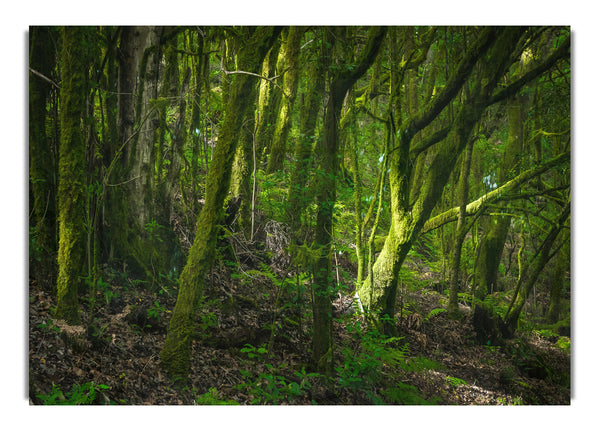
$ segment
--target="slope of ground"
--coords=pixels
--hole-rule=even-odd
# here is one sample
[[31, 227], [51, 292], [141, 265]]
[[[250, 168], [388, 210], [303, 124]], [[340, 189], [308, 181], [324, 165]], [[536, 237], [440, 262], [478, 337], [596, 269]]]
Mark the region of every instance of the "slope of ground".
[[[38, 288], [34, 281], [30, 283], [29, 384], [31, 403], [153, 404], [158, 405], [234, 403], [241, 404], [368, 404], [394, 401], [398, 403], [478, 404], [570, 404], [570, 356], [537, 332], [522, 334], [502, 347], [475, 345], [469, 307], [463, 306], [464, 322], [449, 319], [441, 309], [445, 299], [440, 293], [425, 289], [415, 292], [404, 292], [402, 312], [397, 316], [398, 342], [380, 349], [355, 329], [363, 318], [354, 314], [350, 292], [340, 292], [335, 302], [336, 374], [332, 379], [322, 379], [310, 370], [310, 318], [307, 292], [302, 296], [283, 289], [281, 279], [266, 271], [233, 276], [228, 268], [219, 265], [210, 275], [210, 287], [198, 316], [199, 337], [192, 344], [191, 374], [188, 382], [172, 382], [160, 368], [159, 353], [164, 342], [169, 316], [175, 302], [176, 290], [173, 286], [153, 290], [133, 281], [117, 283], [115, 279], [97, 294], [94, 317], [90, 316], [90, 301], [83, 303], [83, 326], [73, 327], [52, 319], [53, 297]], [[390, 362], [382, 352], [393, 353]]]

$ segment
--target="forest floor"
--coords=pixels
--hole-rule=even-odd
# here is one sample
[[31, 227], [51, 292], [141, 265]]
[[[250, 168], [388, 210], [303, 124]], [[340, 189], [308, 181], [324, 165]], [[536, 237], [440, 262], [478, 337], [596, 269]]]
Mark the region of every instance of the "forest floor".
[[252, 273], [252, 283], [244, 283], [239, 276], [233, 277], [227, 267], [219, 264], [209, 277], [211, 287], [198, 316], [199, 338], [192, 343], [190, 380], [186, 382], [173, 382], [160, 367], [159, 353], [164, 343], [169, 317], [176, 300], [176, 287], [151, 289], [138, 281], [121, 276], [109, 279], [97, 293], [94, 317], [90, 316], [90, 300], [82, 305], [84, 326], [69, 326], [51, 318], [55, 303], [53, 297], [39, 288], [35, 281], [30, 281], [29, 304], [29, 381], [30, 403], [149, 405], [229, 404], [437, 404], [448, 405], [551, 404], [570, 404], [570, 355], [556, 346], [556, 338], [542, 336], [539, 332], [522, 333], [502, 346], [475, 345], [469, 307], [461, 305], [464, 322], [449, 319], [442, 310], [445, 296], [430, 289], [402, 293], [402, 315], [397, 316], [399, 336], [387, 343], [372, 333], [359, 330], [362, 318], [353, 312], [353, 302], [350, 292], [340, 291], [334, 304], [335, 372], [328, 380], [310, 371], [310, 318], [308, 299], [302, 301], [282, 289], [283, 284], [266, 271]]

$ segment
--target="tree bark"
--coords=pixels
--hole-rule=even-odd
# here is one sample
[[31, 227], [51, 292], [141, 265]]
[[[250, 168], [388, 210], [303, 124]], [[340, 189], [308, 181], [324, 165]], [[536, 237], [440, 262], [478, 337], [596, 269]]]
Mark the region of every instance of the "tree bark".
[[165, 222], [161, 218], [157, 209], [157, 190], [155, 178], [156, 158], [155, 145], [156, 131], [160, 126], [159, 115], [161, 102], [158, 97], [159, 67], [161, 56], [160, 45], [161, 27], [122, 27], [120, 45], [117, 58], [119, 64], [118, 85], [119, 91], [117, 124], [118, 128], [119, 148], [114, 156], [118, 161], [114, 167], [108, 189], [107, 222], [114, 234], [109, 237], [114, 256], [125, 261], [128, 265], [131, 272], [155, 280], [161, 271], [166, 257], [159, 237], [164, 234]]
[[460, 265], [463, 241], [469, 229], [466, 222], [466, 207], [468, 200], [470, 170], [473, 147], [472, 139], [467, 146], [464, 156], [464, 160], [459, 181], [459, 196], [460, 202], [458, 219], [454, 234], [454, 239], [451, 262], [450, 283], [449, 301], [447, 309], [450, 316], [455, 317], [460, 317], [458, 310], [458, 297], [460, 278]]
[[272, 173], [283, 169], [284, 162], [291, 123], [292, 111], [296, 97], [298, 82], [298, 74], [299, 70], [298, 66], [300, 46], [301, 39], [304, 33], [304, 27], [293, 26], [289, 28], [287, 38], [284, 46], [282, 50], [285, 60], [285, 73], [283, 81], [283, 89], [284, 95], [280, 100], [273, 141], [269, 154], [269, 159], [267, 167], [267, 173]]
[[[195, 306], [204, 286], [204, 277], [212, 264], [219, 228], [219, 223], [223, 215], [223, 205], [230, 185], [232, 166], [235, 150], [241, 131], [245, 106], [252, 101], [251, 95], [256, 84], [256, 78], [243, 74], [235, 74], [231, 82], [224, 120], [207, 180], [205, 204], [202, 209], [196, 227], [196, 235], [185, 266], [179, 280], [179, 291], [176, 304], [168, 328], [165, 344], [160, 354], [162, 367], [171, 375], [185, 378], [189, 372], [191, 342], [194, 335], [193, 327]], [[278, 33], [278, 29], [270, 27], [246, 30], [249, 36], [243, 49], [239, 51], [238, 64], [245, 70], [257, 72], [262, 60]]]
[[[459, 155], [470, 138], [471, 130], [484, 110], [494, 87], [511, 62], [512, 48], [521, 35], [523, 30], [516, 28], [502, 30], [489, 28], [484, 30], [472, 48], [465, 54], [445, 88], [414, 116], [403, 122], [398, 131], [399, 145], [392, 150], [390, 172], [390, 186], [392, 219], [390, 229], [383, 248], [373, 268], [374, 275], [372, 285], [367, 278], [359, 288], [358, 292], [363, 305], [375, 315], [394, 317], [398, 273], [401, 265], [430, 215], [441, 194]], [[448, 144], [439, 150], [426, 173], [422, 188], [414, 204], [410, 201], [409, 190], [410, 166], [408, 162], [411, 142], [416, 133], [432, 122], [445, 106], [451, 102], [468, 78], [479, 58], [489, 51], [489, 58], [494, 60], [483, 69], [473, 93], [472, 100], [464, 104], [457, 116], [448, 138]]]
[[552, 276], [550, 298], [550, 303], [548, 311], [548, 320], [552, 323], [556, 323], [560, 320], [561, 312], [561, 300], [563, 296], [563, 292], [565, 281], [569, 272], [570, 250], [569, 231], [565, 230], [559, 235], [559, 240], [564, 242], [559, 252], [558, 252], [555, 269]]
[[82, 137], [82, 119], [84, 114], [86, 69], [83, 62], [86, 55], [81, 42], [84, 36], [84, 30], [80, 27], [64, 27], [63, 32], [61, 87], [61, 109], [60, 113], [61, 135], [59, 153], [59, 185], [58, 189], [59, 231], [58, 269], [56, 319], [63, 319], [72, 325], [80, 323], [78, 304], [78, 289], [84, 261], [84, 224], [85, 149]]
[[522, 275], [516, 288], [516, 297], [513, 304], [511, 304], [504, 318], [505, 330], [508, 335], [512, 335], [518, 326], [518, 320], [521, 312], [540, 274], [544, 267], [548, 262], [550, 253], [553, 245], [556, 239], [564, 227], [565, 224], [570, 215], [570, 202], [568, 202], [563, 209], [556, 222], [547, 234], [534, 259], [528, 266], [528, 270]]
[[294, 167], [290, 176], [290, 184], [288, 198], [288, 208], [289, 220], [294, 242], [302, 242], [302, 236], [300, 232], [302, 215], [307, 207], [306, 186], [309, 177], [309, 173], [315, 139], [315, 129], [322, 105], [325, 82], [326, 69], [328, 61], [324, 52], [320, 52], [316, 61], [310, 62], [307, 82], [308, 80], [309, 85], [300, 114], [299, 127], [299, 137], [296, 143], [294, 155]]
[[[339, 141], [339, 120], [345, 96], [354, 83], [364, 74], [374, 61], [386, 32], [385, 28], [378, 27], [370, 29], [368, 42], [357, 61], [357, 67], [351, 71], [342, 71], [333, 74], [324, 121], [324, 132], [320, 167], [317, 174], [319, 178], [317, 196], [317, 216], [314, 246], [320, 250], [321, 255], [313, 271], [314, 284], [312, 289], [313, 301], [313, 346], [312, 359], [318, 370], [330, 374], [333, 370], [332, 298], [331, 256], [333, 225], [333, 211], [336, 198], [336, 181], [339, 165], [338, 157]], [[336, 31], [341, 33], [343, 29], [338, 28], [326, 33], [328, 37]], [[325, 43], [333, 43], [326, 36]]]
[[[46, 291], [51, 291], [55, 289], [57, 240], [56, 233], [56, 217], [57, 167], [56, 160], [46, 133], [47, 101], [52, 85], [46, 80], [32, 72], [29, 76], [29, 166], [30, 188], [33, 201], [31, 205], [34, 219], [30, 220], [30, 273]], [[51, 37], [53, 30], [47, 27], [31, 27], [30, 32], [29, 48], [30, 68], [48, 78], [55, 64], [54, 51]]]
[[[479, 245], [475, 262], [474, 285], [476, 297], [481, 300], [494, 291], [500, 289], [497, 285], [499, 267], [511, 221], [508, 215], [489, 216], [486, 225], [486, 231]], [[522, 99], [513, 96], [507, 105], [508, 123], [508, 137], [504, 154], [498, 177], [499, 184], [503, 184], [520, 172], [519, 161], [523, 155], [523, 144]]]

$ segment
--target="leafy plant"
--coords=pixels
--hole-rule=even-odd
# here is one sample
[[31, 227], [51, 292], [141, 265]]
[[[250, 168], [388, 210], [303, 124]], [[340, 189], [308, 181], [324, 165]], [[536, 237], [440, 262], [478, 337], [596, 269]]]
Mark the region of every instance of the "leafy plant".
[[428, 320], [437, 315], [444, 312], [446, 312], [448, 311], [444, 308], [435, 308], [429, 312], [427, 317], [426, 319]]
[[268, 350], [263, 346], [257, 348], [253, 346], [250, 344], [245, 344], [245, 348], [244, 346], [240, 351], [242, 353], [248, 354], [247, 355], [249, 359], [261, 361], [262, 360], [264, 355], [268, 354]]
[[101, 293], [105, 300], [106, 305], [110, 304], [111, 300], [118, 297], [118, 293], [112, 290], [110, 284], [106, 282], [100, 277], [96, 282], [96, 291]]
[[46, 332], [51, 332], [60, 333], [60, 328], [53, 323], [52, 319], [48, 319], [46, 322], [38, 324], [37, 327], [45, 331]]
[[246, 392], [252, 397], [251, 404], [279, 404], [285, 401], [289, 401], [307, 396], [311, 386], [310, 378], [321, 376], [316, 373], [306, 373], [304, 369], [300, 372], [295, 372], [293, 380], [280, 374], [277, 369], [270, 364], [264, 364], [268, 371], [260, 373], [255, 379], [252, 373], [246, 370], [239, 370], [245, 380], [245, 383], [239, 384], [237, 388]]
[[387, 338], [374, 329], [366, 332], [360, 332], [360, 323], [348, 328], [350, 332], [354, 331], [354, 336], [360, 339], [360, 349], [356, 351], [348, 347], [342, 348], [343, 361], [342, 365], [334, 368], [337, 375], [337, 382], [340, 387], [363, 393], [369, 399], [376, 404], [384, 403], [378, 392], [378, 388], [385, 386], [386, 376], [384, 372], [384, 366], [397, 367], [403, 363], [408, 349], [408, 343], [400, 344], [403, 338]]
[[196, 398], [196, 404], [203, 405], [239, 405], [239, 403], [233, 400], [222, 399], [219, 395], [216, 388], [212, 387], [205, 393]]
[[446, 380], [449, 384], [452, 387], [456, 387], [464, 385], [467, 385], [467, 383], [462, 379], [455, 377], [451, 376], [447, 376], [446, 379]]
[[163, 229], [163, 226], [159, 224], [156, 220], [152, 220], [151, 222], [145, 224], [145, 230], [148, 235], [149, 239], [152, 241], [156, 240], [160, 242], [164, 242], [160, 236], [160, 230]]
[[150, 318], [158, 319], [163, 313], [167, 312], [166, 308], [158, 303], [158, 301], [154, 301], [154, 303], [147, 311], [147, 317]]
[[561, 337], [557, 340], [556, 344], [560, 349], [567, 353], [570, 353], [571, 349], [571, 342], [569, 337]]
[[111, 388], [110, 386], [102, 384], [97, 384], [92, 381], [80, 385], [75, 383], [70, 391], [64, 394], [60, 387], [54, 384], [51, 393], [46, 395], [42, 394], [38, 394], [35, 396], [42, 401], [44, 405], [88, 405], [93, 404], [96, 399], [98, 393]]
[[201, 313], [198, 326], [203, 333], [207, 331], [210, 328], [216, 327], [218, 324], [217, 315], [213, 312], [212, 312]]
[[429, 400], [426, 399], [421, 396], [416, 387], [402, 382], [397, 382], [395, 386], [384, 391], [383, 393], [388, 402], [393, 404], [408, 405], [436, 405], [439, 401], [439, 397], [434, 397]]

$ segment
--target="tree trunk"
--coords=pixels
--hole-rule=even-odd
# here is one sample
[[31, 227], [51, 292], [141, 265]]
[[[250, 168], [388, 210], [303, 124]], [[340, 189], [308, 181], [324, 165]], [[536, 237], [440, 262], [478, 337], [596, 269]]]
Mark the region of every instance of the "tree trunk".
[[84, 190], [85, 150], [82, 134], [82, 120], [84, 113], [86, 71], [83, 62], [86, 55], [81, 42], [84, 36], [84, 30], [80, 27], [65, 27], [63, 31], [61, 105], [60, 115], [61, 135], [59, 154], [59, 186], [58, 191], [59, 229], [58, 269], [56, 318], [65, 320], [70, 324], [78, 324], [80, 320], [78, 305], [78, 288], [81, 278], [84, 259], [84, 208], [85, 194]]
[[156, 226], [155, 199], [155, 155], [154, 148], [155, 132], [159, 125], [158, 114], [158, 77], [160, 57], [159, 46], [161, 29], [157, 27], [124, 27], [121, 31], [118, 84], [119, 92], [117, 125], [120, 146], [114, 157], [118, 159], [109, 179], [107, 210], [107, 222], [114, 234], [110, 239], [113, 254], [127, 263], [133, 273], [154, 278], [156, 271], [153, 267], [159, 257], [152, 244], [159, 231], [147, 232], [148, 223]]
[[[228, 101], [225, 112], [225, 117], [207, 180], [205, 203], [201, 211], [196, 227], [196, 235], [185, 266], [179, 280], [179, 291], [176, 304], [169, 324], [165, 344], [160, 354], [162, 366], [173, 376], [186, 377], [189, 371], [191, 341], [194, 334], [193, 330], [195, 305], [204, 287], [204, 278], [212, 263], [219, 229], [219, 224], [223, 214], [223, 206], [230, 184], [233, 159], [243, 122], [245, 106], [253, 100], [252, 94], [256, 85], [256, 78], [243, 74], [235, 74], [231, 82]], [[244, 50], [240, 51], [238, 58], [239, 67], [246, 71], [257, 73], [262, 60], [278, 33], [277, 29], [268, 27], [256, 29], [250, 34]]]
[[[504, 323], [506, 326], [507, 335], [512, 335], [517, 328], [520, 314], [540, 274], [544, 267], [548, 262], [552, 247], [556, 239], [564, 227], [565, 224], [570, 215], [570, 202], [568, 202], [563, 209], [556, 222], [546, 236], [535, 257], [531, 263], [527, 266], [532, 269], [525, 270], [526, 274], [522, 274], [516, 289], [516, 297], [513, 304], [511, 304], [504, 318]], [[526, 279], [524, 283], [521, 282]]]
[[321, 51], [317, 60], [310, 63], [307, 81], [309, 85], [306, 96], [302, 98], [304, 102], [300, 112], [299, 129], [299, 137], [296, 143], [294, 155], [294, 167], [291, 173], [288, 200], [289, 209], [288, 210], [289, 220], [294, 242], [303, 241], [300, 232], [302, 215], [307, 207], [306, 186], [309, 176], [310, 164], [313, 154], [313, 148], [315, 140], [315, 130], [318, 117], [321, 111], [325, 81], [326, 69], [328, 60]]
[[252, 182], [255, 169], [255, 126], [254, 113], [251, 108], [255, 105], [249, 105], [245, 112], [240, 133], [240, 141], [237, 147], [233, 166], [232, 191], [232, 196], [241, 199], [239, 204], [236, 225], [248, 240], [253, 237], [252, 228], [252, 207], [253, 191]]
[[[399, 128], [399, 143], [392, 153], [390, 172], [390, 186], [392, 219], [390, 229], [383, 248], [373, 268], [374, 275], [372, 284], [367, 278], [358, 291], [362, 304], [373, 313], [394, 318], [398, 271], [441, 195], [459, 155], [470, 138], [471, 130], [487, 106], [492, 90], [510, 63], [511, 57], [511, 50], [522, 33], [521, 29], [508, 29], [499, 33], [496, 29], [486, 29], [472, 48], [465, 55], [447, 84], [418, 114], [406, 120]], [[442, 109], [450, 103], [465, 83], [479, 58], [486, 53], [493, 41], [490, 56], [494, 62], [484, 67], [472, 95], [472, 100], [462, 105], [447, 140], [448, 144], [439, 150], [426, 173], [418, 198], [412, 203], [409, 194], [410, 165], [408, 157], [412, 140], [416, 133], [432, 122]]]
[[[336, 182], [339, 164], [338, 158], [339, 140], [339, 120], [345, 96], [354, 83], [366, 72], [373, 62], [378, 52], [382, 40], [386, 32], [385, 28], [372, 28], [369, 33], [369, 40], [357, 62], [357, 67], [351, 72], [342, 72], [334, 73], [329, 92], [329, 96], [324, 119], [321, 161], [317, 175], [319, 179], [317, 195], [317, 218], [315, 230], [315, 240], [314, 244], [321, 252], [319, 260], [313, 271], [313, 346], [312, 359], [318, 370], [330, 374], [333, 370], [332, 300], [331, 253], [333, 234], [333, 211], [336, 198]], [[338, 28], [327, 33], [325, 41], [333, 44], [333, 40], [327, 40], [335, 31], [339, 35], [344, 29]]]
[[[498, 271], [512, 217], [502, 215], [497, 216], [490, 216], [486, 224], [487, 229], [480, 243], [475, 263], [474, 284], [476, 297], [480, 300], [484, 300], [487, 295], [499, 289], [497, 281], [498, 277]], [[519, 161], [523, 153], [523, 134], [521, 100], [517, 97], [512, 97], [507, 106], [508, 116], [508, 140], [498, 178], [502, 185], [520, 172]]]
[[[30, 273], [45, 290], [50, 291], [55, 290], [57, 240], [56, 235], [56, 194], [57, 190], [56, 169], [56, 161], [49, 141], [46, 134], [47, 102], [49, 94], [52, 88], [50, 83], [31, 71], [29, 77], [29, 170], [31, 194], [33, 198], [32, 207], [33, 218], [30, 222]], [[55, 62], [51, 36], [52, 29], [45, 27], [30, 27], [30, 45], [29, 50], [30, 68], [44, 76], [49, 78]]]
[[555, 269], [552, 276], [550, 305], [548, 311], [548, 318], [551, 323], [557, 323], [560, 319], [561, 307], [561, 300], [563, 296], [564, 283], [566, 278], [570, 271], [569, 263], [570, 261], [570, 249], [569, 232], [565, 230], [560, 234], [559, 239], [564, 242], [558, 254]]
[[272, 145], [269, 154], [269, 161], [267, 167], [267, 173], [272, 173], [283, 169], [284, 162], [291, 123], [292, 111], [296, 97], [298, 82], [298, 65], [300, 44], [304, 31], [303, 27], [293, 26], [289, 28], [287, 38], [284, 47], [281, 48], [285, 59], [285, 73], [283, 81], [283, 90], [285, 94], [281, 98], [275, 127], [275, 131]]
[[[261, 80], [259, 88], [258, 103], [256, 119], [256, 129], [255, 142], [257, 149], [258, 159], [263, 166], [264, 164], [264, 157], [269, 152], [273, 137], [277, 111], [282, 95], [280, 90], [275, 88], [273, 84], [265, 80]], [[281, 74], [277, 67], [281, 42], [279, 37], [273, 46], [272, 46], [268, 55], [263, 62], [261, 71], [261, 75], [265, 77], [272, 78]]]
[[473, 147], [472, 139], [467, 146], [464, 156], [464, 161], [460, 176], [459, 185], [460, 189], [459, 191], [460, 207], [458, 219], [454, 234], [454, 239], [451, 262], [450, 285], [450, 290], [448, 308], [449, 315], [453, 317], [460, 317], [458, 310], [458, 295], [460, 279], [460, 265], [463, 241], [470, 227], [466, 224], [466, 207], [468, 200], [470, 170]]

